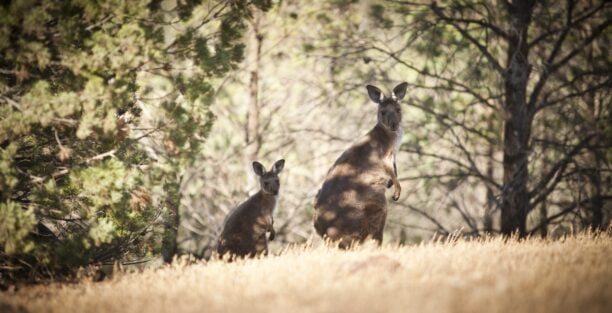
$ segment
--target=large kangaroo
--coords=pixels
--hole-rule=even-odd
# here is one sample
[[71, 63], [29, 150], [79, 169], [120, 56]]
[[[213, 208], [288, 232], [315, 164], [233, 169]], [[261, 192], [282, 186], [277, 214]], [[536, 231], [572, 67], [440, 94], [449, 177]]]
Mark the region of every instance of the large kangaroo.
[[271, 170], [267, 172], [264, 166], [257, 161], [253, 162], [253, 169], [255, 173], [259, 178], [261, 190], [247, 200], [229, 213], [225, 221], [223, 229], [218, 242], [217, 251], [219, 255], [230, 254], [234, 257], [252, 257], [262, 253], [267, 254], [268, 250], [266, 233], [270, 231], [269, 240], [273, 240], [275, 236], [275, 231], [273, 227], [273, 212], [277, 203], [280, 183], [278, 174], [283, 170], [285, 160], [281, 159], [274, 164]]
[[402, 83], [394, 88], [390, 97], [386, 97], [379, 88], [370, 85], [366, 87], [371, 100], [378, 104], [377, 125], [360, 140], [354, 144], [339, 157], [329, 171], [321, 189], [316, 198], [315, 205], [314, 226], [318, 234], [323, 237], [338, 242], [340, 248], [348, 248], [353, 242], [361, 242], [370, 236], [380, 244], [383, 238], [383, 233], [387, 212], [387, 201], [385, 197], [385, 188], [394, 187], [393, 200], [398, 201], [402, 189], [397, 179], [397, 169], [395, 163], [395, 158], [401, 142], [402, 134], [401, 124], [402, 114], [399, 102], [406, 93], [407, 83]]

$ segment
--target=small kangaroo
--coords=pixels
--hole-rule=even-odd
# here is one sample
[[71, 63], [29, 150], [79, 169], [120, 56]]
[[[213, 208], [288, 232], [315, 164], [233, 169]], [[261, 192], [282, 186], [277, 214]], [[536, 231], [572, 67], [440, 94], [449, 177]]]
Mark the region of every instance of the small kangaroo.
[[267, 255], [268, 249], [268, 240], [265, 233], [270, 232], [269, 240], [273, 240], [275, 236], [275, 231], [273, 227], [273, 213], [277, 203], [280, 183], [278, 174], [283, 170], [285, 160], [281, 159], [276, 162], [270, 171], [266, 171], [265, 167], [257, 161], [253, 162], [253, 169], [256, 175], [259, 176], [260, 186], [261, 190], [252, 196], [229, 213], [226, 219], [218, 242], [217, 251], [221, 256], [228, 253], [235, 257], [253, 257], [262, 253]]
[[380, 244], [382, 243], [383, 233], [387, 212], [387, 201], [385, 197], [385, 188], [394, 187], [393, 200], [397, 201], [400, 197], [401, 187], [397, 178], [396, 155], [400, 145], [403, 133], [401, 127], [402, 112], [399, 102], [406, 93], [407, 83], [403, 82], [394, 88], [390, 97], [386, 97], [379, 88], [371, 85], [366, 86], [369, 97], [374, 102], [378, 104], [377, 125], [360, 140], [354, 144], [339, 157], [329, 171], [315, 201], [314, 227], [320, 236], [338, 242], [340, 248], [348, 248], [352, 243], [361, 242], [370, 236]]

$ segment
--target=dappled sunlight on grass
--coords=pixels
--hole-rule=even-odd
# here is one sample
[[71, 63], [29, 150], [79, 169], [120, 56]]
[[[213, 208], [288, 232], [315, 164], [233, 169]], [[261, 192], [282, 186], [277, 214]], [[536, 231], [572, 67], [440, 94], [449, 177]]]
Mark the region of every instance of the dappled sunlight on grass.
[[189, 264], [179, 261], [175, 265], [132, 274], [115, 275], [113, 279], [99, 283], [85, 281], [75, 285], [38, 286], [21, 289], [15, 294], [1, 293], [0, 301], [15, 309], [22, 305], [28, 312], [267, 312], [274, 310], [281, 312], [553, 312], [606, 312], [612, 307], [612, 237], [608, 234], [598, 235], [581, 235], [554, 241], [531, 239], [521, 242], [499, 238], [470, 241], [460, 239], [404, 247], [367, 245], [346, 251], [320, 245], [290, 247], [278, 255], [226, 263], [219, 260]]

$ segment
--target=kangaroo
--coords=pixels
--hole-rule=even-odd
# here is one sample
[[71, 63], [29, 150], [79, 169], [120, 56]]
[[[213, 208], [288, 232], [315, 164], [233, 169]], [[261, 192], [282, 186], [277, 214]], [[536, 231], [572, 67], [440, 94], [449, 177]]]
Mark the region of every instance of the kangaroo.
[[260, 185], [261, 190], [252, 196], [229, 213], [225, 221], [217, 246], [217, 252], [222, 256], [226, 254], [231, 254], [231, 257], [252, 257], [262, 254], [267, 255], [268, 251], [268, 240], [265, 233], [270, 232], [269, 240], [273, 240], [275, 236], [275, 231], [273, 227], [273, 213], [277, 203], [280, 183], [278, 174], [283, 170], [285, 160], [281, 159], [276, 162], [270, 171], [266, 171], [265, 167], [260, 163], [256, 161], [252, 163], [255, 174], [259, 177]]
[[314, 226], [318, 234], [323, 237], [338, 242], [339, 247], [344, 249], [357, 242], [361, 242], [369, 237], [381, 244], [387, 212], [387, 201], [385, 197], [385, 188], [394, 187], [393, 198], [395, 202], [400, 198], [401, 187], [397, 178], [397, 169], [395, 161], [403, 133], [401, 127], [402, 112], [399, 102], [406, 93], [407, 83], [403, 82], [394, 88], [390, 97], [386, 97], [379, 88], [371, 85], [366, 86], [369, 97], [374, 102], [378, 104], [377, 125], [360, 140], [355, 143], [339, 157], [328, 172], [322, 187], [319, 191], [315, 200]]

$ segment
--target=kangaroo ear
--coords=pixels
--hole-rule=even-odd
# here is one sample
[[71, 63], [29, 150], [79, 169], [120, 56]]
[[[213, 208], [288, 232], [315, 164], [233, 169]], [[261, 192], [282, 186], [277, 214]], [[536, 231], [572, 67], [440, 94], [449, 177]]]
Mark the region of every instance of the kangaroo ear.
[[368, 94], [371, 100], [376, 103], [380, 103], [382, 100], [384, 96], [384, 95], [380, 89], [376, 87], [371, 85], [367, 85], [366, 87], [368, 92]]
[[404, 98], [408, 84], [407, 82], [403, 82], [395, 87], [393, 90], [392, 94], [396, 100], [400, 100]]
[[285, 161], [284, 159], [279, 159], [281, 160], [276, 161], [271, 170], [271, 172], [272, 172], [276, 174], [280, 173], [283, 170]]
[[256, 175], [261, 176], [262, 176], [265, 174], [266, 170], [264, 166], [260, 163], [256, 161], [255, 161], [251, 164], [253, 165], [253, 169]]

